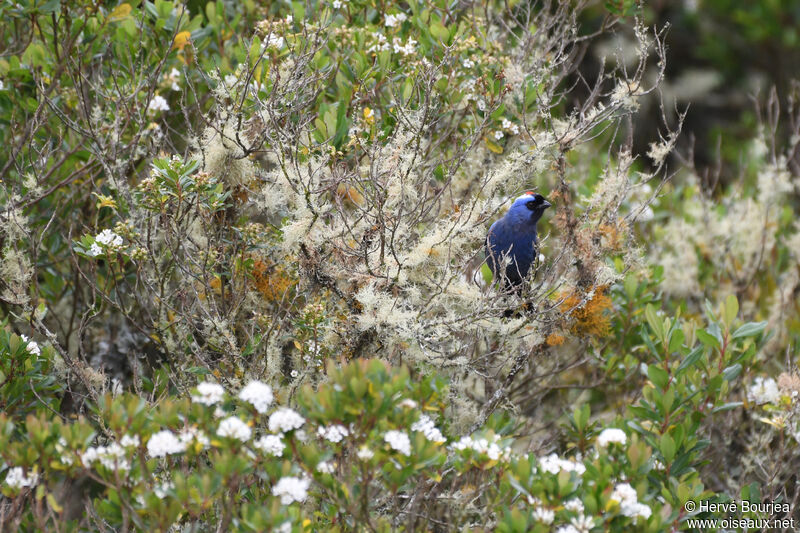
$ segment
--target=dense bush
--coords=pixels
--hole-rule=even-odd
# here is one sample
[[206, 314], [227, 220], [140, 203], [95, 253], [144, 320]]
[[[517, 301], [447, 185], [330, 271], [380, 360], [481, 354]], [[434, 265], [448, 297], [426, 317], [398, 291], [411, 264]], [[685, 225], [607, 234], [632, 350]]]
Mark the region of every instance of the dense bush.
[[[0, 60], [0, 135], [8, 148], [0, 161], [0, 318], [0, 476], [0, 525], [28, 530], [345, 530], [658, 531], [687, 527], [687, 500], [794, 502], [798, 497], [797, 344], [800, 229], [794, 221], [799, 179], [793, 163], [800, 131], [786, 144], [777, 133], [778, 99], [771, 99], [737, 181], [708, 189], [691, 162], [669, 167], [685, 114], [662, 111], [661, 140], [636, 155], [634, 121], [641, 97], [657, 95], [667, 66], [663, 30], [646, 28], [633, 2], [606, 2], [599, 31], [578, 22], [602, 8], [575, 3], [486, 2], [480, 6], [431, 1], [381, 5], [361, 0], [301, 3], [157, 2], [104, 6], [89, 2], [22, 2], [2, 4], [4, 54]], [[534, 275], [519, 294], [503, 294], [481, 257], [487, 228], [518, 193], [533, 187], [553, 201]], [[615, 50], [595, 79], [582, 79], [578, 67], [587, 47], [619, 31], [632, 44]]]

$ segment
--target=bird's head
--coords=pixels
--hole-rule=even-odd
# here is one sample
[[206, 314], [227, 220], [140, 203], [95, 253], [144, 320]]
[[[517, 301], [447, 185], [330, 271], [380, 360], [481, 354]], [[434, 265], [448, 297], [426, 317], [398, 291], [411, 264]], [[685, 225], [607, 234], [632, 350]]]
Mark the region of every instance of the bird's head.
[[541, 217], [546, 209], [552, 205], [540, 194], [528, 191], [515, 200], [509, 210], [506, 216], [511, 218], [515, 223], [527, 223], [535, 226], [538, 221]]

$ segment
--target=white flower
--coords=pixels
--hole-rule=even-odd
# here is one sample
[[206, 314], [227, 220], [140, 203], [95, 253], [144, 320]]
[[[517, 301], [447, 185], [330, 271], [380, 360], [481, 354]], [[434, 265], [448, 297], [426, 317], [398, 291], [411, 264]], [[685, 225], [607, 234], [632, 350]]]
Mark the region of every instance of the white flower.
[[365, 445], [360, 447], [356, 454], [359, 459], [363, 461], [366, 461], [374, 457], [374, 453]]
[[629, 483], [617, 483], [609, 499], [619, 502], [619, 504], [636, 502], [638, 498], [635, 490]]
[[209, 439], [203, 431], [194, 427], [190, 427], [182, 430], [178, 437], [181, 443], [187, 448], [189, 444], [196, 441], [204, 448], [210, 444]]
[[162, 430], [152, 435], [148, 441], [147, 446], [148, 454], [152, 457], [163, 457], [169, 454], [183, 453], [186, 448], [186, 444], [181, 442], [175, 434], [168, 430]]
[[538, 506], [534, 508], [532, 515], [534, 520], [541, 522], [547, 525], [551, 524], [555, 518], [555, 514], [553, 510]]
[[470, 69], [475, 66], [475, 62], [468, 58], [462, 61], [462, 66], [466, 69]]
[[271, 414], [268, 423], [269, 430], [274, 433], [281, 433], [300, 428], [305, 423], [305, 419], [297, 412], [290, 408], [283, 407]]
[[342, 6], [343, 5], [341, 0], [334, 0], [332, 4], [333, 8], [336, 9], [340, 9]]
[[290, 376], [293, 378], [297, 378], [299, 374], [299, 372], [295, 369], [290, 372]]
[[498, 444], [499, 436], [494, 436], [495, 442], [490, 442], [485, 438], [474, 438], [470, 436], [464, 436], [458, 441], [452, 444], [451, 448], [457, 450], [462, 450], [469, 449], [480, 454], [486, 454], [490, 460], [509, 460], [511, 451], [509, 447], [501, 448]]
[[100, 233], [95, 236], [95, 241], [100, 244], [104, 246], [120, 246], [123, 242], [122, 237], [118, 235], [109, 229], [105, 229]]
[[89, 255], [93, 257], [97, 257], [103, 253], [102, 249], [96, 244], [98, 243], [93, 243], [90, 248], [88, 252]]
[[624, 515], [629, 517], [636, 518], [642, 518], [646, 520], [652, 515], [652, 509], [648, 505], [637, 502], [636, 503], [622, 507], [622, 511]]
[[224, 388], [218, 384], [210, 382], [204, 382], [197, 385], [197, 395], [192, 395], [192, 401], [194, 402], [203, 404], [209, 406], [214, 405], [223, 400], [224, 394]]
[[290, 14], [286, 16], [285, 21], [288, 24], [292, 24], [293, 20], [293, 16]]
[[406, 20], [407, 20], [407, 16], [403, 13], [399, 13], [395, 15], [393, 14], [387, 14], [385, 17], [385, 27], [393, 27], [401, 23]]
[[482, 100], [478, 100], [477, 105], [477, 106], [480, 111], [485, 111], [486, 107], [485, 101], [481, 99]]
[[404, 408], [408, 408], [412, 409], [416, 408], [418, 404], [414, 400], [406, 398], [399, 402], [398, 405], [399, 406]]
[[148, 112], [167, 111], [171, 110], [166, 99], [159, 95], [155, 95], [151, 101], [148, 104], [147, 108]]
[[90, 447], [83, 453], [81, 458], [83, 463], [87, 467], [98, 460], [106, 468], [110, 470], [115, 470], [128, 471], [130, 468], [130, 463], [127, 461], [124, 448], [115, 442], [113, 442], [107, 446]]
[[400, 39], [394, 37], [393, 44], [393, 49], [395, 53], [401, 53], [406, 56], [416, 54], [416, 46], [417, 42], [413, 39], [409, 38], [405, 45], [401, 44]]
[[0, 91], [5, 90], [5, 86], [3, 81], [1, 79], [0, 81]]
[[268, 38], [266, 42], [262, 44], [262, 48], [272, 48], [279, 49], [283, 47], [284, 41], [283, 37], [273, 34], [271, 34]]
[[550, 455], [542, 458], [541, 457], [539, 467], [540, 471], [547, 472], [553, 474], [559, 474], [561, 471], [574, 472], [581, 476], [585, 471], [585, 467], [582, 463], [572, 460], [563, 460], [554, 453]]
[[174, 484], [168, 481], [155, 485], [153, 488], [153, 492], [159, 499], [163, 499], [167, 494], [168, 491], [174, 489]]
[[505, 129], [510, 129], [512, 125], [511, 121], [506, 118], [503, 118], [502, 123], [502, 128]]
[[276, 456], [281, 456], [285, 447], [285, 445], [280, 436], [276, 435], [265, 435], [255, 441], [254, 446], [263, 452]]
[[777, 403], [780, 399], [780, 393], [778, 389], [776, 381], [772, 378], [766, 378], [759, 376], [755, 378], [753, 385], [748, 390], [747, 396], [748, 400], [756, 404], [773, 403]]
[[344, 437], [348, 437], [349, 433], [347, 428], [341, 425], [333, 425], [331, 426], [318, 428], [318, 434], [323, 438], [329, 441], [334, 443], [338, 443], [342, 441]]
[[168, 79], [171, 83], [171, 89], [174, 91], [180, 91], [181, 89], [177, 82], [180, 78], [181, 74], [176, 68], [172, 68], [168, 75]]
[[38, 481], [38, 474], [32, 474], [29, 476], [25, 476], [24, 472], [22, 467], [13, 467], [9, 469], [6, 477], [5, 482], [9, 487], [16, 489], [20, 489], [24, 487], [33, 487]]
[[140, 440], [138, 435], [125, 434], [120, 441], [120, 445], [125, 448], [134, 447], [138, 447], [140, 443]]
[[335, 471], [335, 466], [331, 463], [327, 461], [322, 461], [318, 463], [316, 468], [320, 473], [331, 474]]
[[501, 131], [499, 130], [494, 133], [494, 136], [497, 141], [498, 140], [502, 139], [504, 137], [504, 133]]
[[369, 48], [368, 51], [375, 52], [389, 50], [390, 47], [387, 38], [382, 33], [378, 32], [373, 32], [372, 35], [378, 41], [374, 45]]
[[556, 531], [556, 533], [582, 533], [572, 525], [563, 525], [565, 526], [560, 526]]
[[310, 480], [306, 478], [289, 477], [285, 477], [280, 479], [272, 489], [272, 494], [277, 497], [280, 497], [282, 505], [288, 505], [294, 502], [301, 502], [305, 501], [310, 484]]
[[517, 135], [519, 134], [520, 130], [518, 125], [516, 124], [512, 124], [512, 125], [510, 128], [512, 134]]
[[391, 448], [409, 457], [411, 452], [410, 444], [410, 440], [408, 436], [405, 432], [394, 430], [389, 430], [384, 436], [384, 440], [389, 444]]
[[418, 421], [411, 425], [411, 431], [418, 431], [423, 433], [427, 440], [438, 443], [446, 442], [446, 440], [429, 416], [425, 415], [421, 415]]
[[639, 503], [636, 491], [627, 483], [618, 483], [615, 487], [611, 495], [610, 499], [619, 502], [621, 511], [623, 515], [634, 518], [641, 517], [645, 519], [649, 518], [652, 512], [649, 506]]
[[250, 439], [252, 432], [251, 428], [244, 422], [236, 416], [231, 416], [221, 421], [217, 430], [217, 435], [224, 437], [229, 437], [237, 439], [244, 442]]
[[584, 509], [584, 505], [583, 505], [582, 501], [576, 498], [574, 498], [563, 503], [566, 510], [575, 512], [579, 513], [583, 513]]
[[274, 530], [275, 532], [276, 533], [291, 533], [292, 531], [292, 525], [291, 521], [284, 521], [278, 528]]
[[585, 516], [581, 514], [580, 516], [573, 518], [570, 522], [572, 526], [579, 533], [589, 533], [594, 526], [594, 519], [591, 517]]
[[618, 443], [622, 445], [626, 444], [627, 438], [625, 433], [623, 430], [616, 428], [605, 428], [597, 438], [597, 445], [601, 447], [607, 447], [611, 443]]
[[239, 392], [238, 398], [252, 404], [258, 413], [264, 414], [273, 400], [273, 394], [272, 389], [269, 385], [257, 380], [252, 380]]
[[30, 340], [26, 335], [22, 334], [20, 337], [26, 344], [26, 349], [29, 353], [33, 355], [37, 355], [37, 356], [41, 354], [41, 350], [39, 346], [36, 342]]

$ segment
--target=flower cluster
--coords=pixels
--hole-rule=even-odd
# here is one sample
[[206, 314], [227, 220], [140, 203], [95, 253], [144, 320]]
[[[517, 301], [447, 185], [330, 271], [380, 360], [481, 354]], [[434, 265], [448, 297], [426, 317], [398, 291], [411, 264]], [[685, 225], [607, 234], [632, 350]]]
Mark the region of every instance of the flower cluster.
[[604, 448], [613, 443], [617, 443], [623, 445], [627, 442], [627, 437], [624, 431], [617, 428], [605, 428], [599, 435], [596, 442], [598, 446]]
[[20, 337], [26, 344], [26, 349], [30, 354], [37, 355], [41, 355], [41, 351], [40, 346], [36, 342], [29, 339], [26, 335], [22, 334]]
[[471, 436], [464, 436], [459, 441], [455, 442], [451, 445], [451, 449], [459, 451], [468, 450], [478, 454], [485, 454], [491, 460], [499, 460], [508, 461], [511, 456], [511, 450], [510, 446], [501, 447], [499, 443], [500, 437], [495, 435], [492, 441], [484, 437], [475, 438]]
[[230, 416], [221, 421], [217, 430], [217, 435], [230, 438], [236, 439], [244, 442], [249, 440], [252, 434], [252, 430], [246, 423], [236, 416]]
[[253, 405], [253, 406], [259, 414], [264, 414], [273, 401], [273, 396], [272, 387], [257, 380], [255, 380], [248, 383], [240, 392], [238, 396], [240, 399]]
[[778, 403], [781, 395], [776, 381], [770, 377], [757, 376], [747, 392], [747, 400], [755, 404]]
[[272, 487], [272, 494], [280, 498], [282, 505], [288, 505], [294, 502], [304, 502], [307, 497], [311, 480], [307, 478], [289, 477], [283, 477]]
[[323, 438], [333, 443], [338, 443], [348, 436], [349, 432], [347, 428], [339, 424], [318, 428], [318, 434]]
[[224, 399], [224, 388], [219, 384], [208, 382], [204, 382], [197, 385], [196, 389], [198, 394], [191, 396], [193, 402], [200, 403], [208, 406], [217, 404]]
[[32, 487], [36, 485], [38, 481], [38, 474], [32, 473], [26, 476], [22, 467], [13, 467], [8, 470], [5, 481], [6, 485], [14, 489], [21, 489], [25, 487]]
[[264, 435], [254, 442], [254, 447], [265, 453], [275, 456], [281, 456], [285, 448], [285, 444], [279, 435]]
[[642, 518], [647, 519], [651, 516], [652, 512], [651, 508], [645, 504], [639, 503], [637, 493], [628, 483], [620, 483], [615, 486], [610, 499], [619, 503], [621, 512], [625, 516], [633, 518]]
[[554, 474], [558, 474], [563, 471], [566, 472], [574, 472], [580, 476], [584, 474], [586, 470], [586, 468], [582, 462], [570, 459], [562, 459], [557, 454], [553, 453], [541, 458], [539, 462], [539, 471]]
[[428, 440], [437, 443], [443, 443], [447, 441], [439, 429], [435, 425], [434, 421], [428, 415], [421, 415], [418, 421], [411, 425], [411, 431], [418, 431], [423, 433]]
[[390, 430], [385, 433], [384, 440], [393, 449], [406, 456], [410, 456], [411, 452], [411, 443], [408, 434], [404, 432], [396, 430]]
[[172, 431], [166, 430], [161, 430], [151, 436], [147, 443], [148, 454], [152, 457], [165, 457], [166, 455], [182, 453], [186, 450], [187, 444], [179, 439]]

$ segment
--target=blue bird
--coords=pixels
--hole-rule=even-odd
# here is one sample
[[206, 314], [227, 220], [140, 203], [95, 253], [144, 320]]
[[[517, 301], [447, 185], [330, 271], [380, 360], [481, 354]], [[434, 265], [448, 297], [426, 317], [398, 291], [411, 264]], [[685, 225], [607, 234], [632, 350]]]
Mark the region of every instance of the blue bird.
[[[504, 289], [518, 292], [538, 254], [537, 222], [551, 205], [542, 195], [528, 191], [516, 199], [504, 217], [494, 222], [490, 228], [485, 242], [486, 261], [495, 278], [502, 280]], [[502, 266], [506, 257], [510, 260], [502, 272]]]

